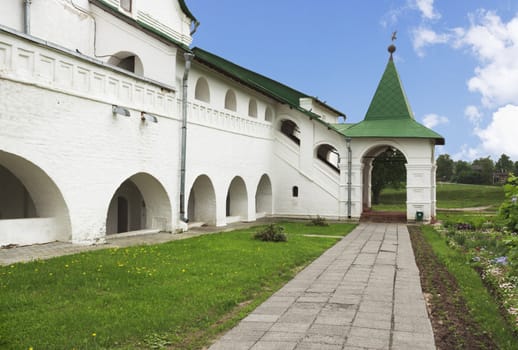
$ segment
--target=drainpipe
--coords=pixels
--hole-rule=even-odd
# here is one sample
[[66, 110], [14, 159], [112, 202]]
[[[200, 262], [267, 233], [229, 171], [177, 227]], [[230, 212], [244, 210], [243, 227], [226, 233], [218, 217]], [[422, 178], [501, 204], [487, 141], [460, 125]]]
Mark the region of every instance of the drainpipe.
[[191, 61], [194, 56], [192, 53], [186, 52], [184, 54], [185, 62], [185, 66], [182, 83], [182, 118], [181, 141], [181, 163], [180, 186], [180, 219], [186, 223], [188, 222], [188, 218], [185, 214], [185, 184], [186, 162], [186, 149], [187, 127], [187, 112], [188, 82], [188, 78], [189, 72], [191, 65]]
[[352, 159], [351, 142], [351, 138], [347, 136], [346, 141], [348, 156], [348, 169], [347, 190], [348, 195], [347, 206], [347, 211], [348, 219], [351, 219], [351, 208], [352, 204], [351, 200], [352, 188]]
[[30, 7], [32, 0], [24, 0], [24, 33], [26, 34], [30, 34]]

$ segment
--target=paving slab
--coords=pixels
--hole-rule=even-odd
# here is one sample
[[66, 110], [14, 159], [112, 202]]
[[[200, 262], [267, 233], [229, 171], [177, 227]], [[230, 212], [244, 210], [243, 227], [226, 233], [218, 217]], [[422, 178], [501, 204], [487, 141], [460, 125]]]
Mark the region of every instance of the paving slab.
[[[239, 329], [244, 322], [248, 330], [247, 335], [231, 330], [211, 346], [208, 350], [231, 349], [255, 350], [259, 349], [322, 350], [386, 349], [393, 350], [435, 349], [434, 337], [421, 289], [419, 276], [406, 225], [398, 224], [363, 223], [317, 259], [242, 321], [235, 329]], [[249, 332], [254, 323], [261, 327], [255, 332]], [[250, 344], [252, 335], [258, 338]]]

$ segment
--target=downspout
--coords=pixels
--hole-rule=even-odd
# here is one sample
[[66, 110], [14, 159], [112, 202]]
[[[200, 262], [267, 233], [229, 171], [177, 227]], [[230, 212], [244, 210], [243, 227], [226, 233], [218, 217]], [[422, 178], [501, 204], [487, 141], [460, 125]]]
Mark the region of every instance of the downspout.
[[32, 0], [25, 0], [24, 3], [24, 33], [29, 35], [30, 33], [30, 21], [31, 15], [30, 17], [31, 4]]
[[191, 61], [194, 56], [192, 53], [188, 52], [184, 53], [185, 63], [185, 67], [182, 82], [182, 117], [181, 140], [181, 163], [180, 186], [180, 218], [183, 222], [188, 223], [188, 219], [185, 213], [185, 191], [186, 157], [186, 149], [187, 127], [187, 112], [188, 82], [188, 77], [191, 66]]
[[347, 215], [348, 219], [351, 219], [351, 209], [352, 203], [351, 199], [352, 191], [352, 156], [351, 143], [351, 139], [352, 138], [348, 137], [346, 139], [346, 143], [348, 155], [348, 168], [347, 189], [348, 198], [347, 203]]

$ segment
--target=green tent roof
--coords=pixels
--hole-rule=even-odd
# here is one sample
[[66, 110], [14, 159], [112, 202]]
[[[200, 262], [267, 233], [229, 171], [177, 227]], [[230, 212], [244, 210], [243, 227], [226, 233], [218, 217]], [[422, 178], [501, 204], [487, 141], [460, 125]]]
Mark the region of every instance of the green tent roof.
[[409, 104], [397, 71], [391, 55], [382, 77], [363, 121], [347, 128], [342, 128], [340, 132], [348, 137], [381, 138], [423, 138], [435, 140], [436, 145], [444, 145], [444, 138], [439, 134], [415, 121], [414, 116]]
[[313, 97], [307, 95], [283, 84], [240, 66], [209, 52], [197, 47], [192, 49], [196, 60], [232, 78], [235, 80], [252, 88], [283, 103], [287, 104], [310, 116], [310, 117], [320, 119], [319, 116], [300, 107], [299, 102], [300, 98], [305, 98], [310, 97], [327, 109], [341, 116], [345, 116], [345, 114], [324, 103]]

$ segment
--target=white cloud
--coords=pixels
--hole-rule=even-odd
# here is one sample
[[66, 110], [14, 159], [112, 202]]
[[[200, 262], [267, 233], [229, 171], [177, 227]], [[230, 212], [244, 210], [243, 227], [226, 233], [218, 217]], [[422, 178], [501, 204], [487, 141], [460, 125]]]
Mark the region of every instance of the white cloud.
[[484, 129], [477, 129], [475, 132], [477, 136], [481, 139], [482, 144], [482, 148], [496, 157], [499, 157], [503, 152], [513, 159], [518, 159], [518, 139], [517, 135], [518, 127], [518, 106], [510, 104], [500, 108], [493, 114], [491, 123]]
[[480, 158], [480, 152], [478, 149], [470, 147], [465, 144], [461, 146], [461, 150], [453, 155], [452, 154], [452, 159], [456, 160], [466, 160], [471, 161], [475, 159]]
[[434, 8], [434, 0], [415, 0], [415, 4], [421, 13], [422, 17], [429, 20], [438, 19], [441, 17], [440, 13], [436, 12]]
[[423, 117], [423, 122], [426, 127], [431, 128], [432, 128], [440, 124], [445, 124], [449, 122], [448, 118], [446, 117], [437, 115], [432, 113], [433, 114], [428, 114]]
[[471, 25], [467, 30], [457, 29], [457, 37], [453, 47], [468, 47], [479, 61], [479, 66], [475, 68], [474, 76], [468, 80], [468, 87], [471, 92], [480, 92], [482, 104], [487, 107], [494, 107], [509, 104], [518, 105], [518, 53], [518, 14], [508, 22], [504, 23], [501, 18], [491, 11], [480, 11], [475, 15], [471, 15]]
[[466, 107], [464, 112], [465, 116], [469, 119], [471, 123], [475, 125], [479, 125], [482, 120], [482, 114], [479, 110], [477, 106], [470, 105]]
[[426, 46], [438, 44], [448, 43], [451, 38], [451, 34], [439, 34], [429, 28], [421, 26], [417, 28], [412, 31], [412, 41], [414, 49], [418, 55], [418, 56], [423, 57], [424, 55], [424, 49]]
[[380, 22], [383, 27], [386, 28], [390, 26], [395, 26], [398, 22], [400, 17], [405, 15], [410, 12], [416, 11], [416, 10], [420, 12], [422, 19], [427, 20], [435, 20], [441, 18], [441, 14], [434, 9], [434, 0], [407, 0], [405, 4], [395, 8], [393, 8], [384, 14]]

